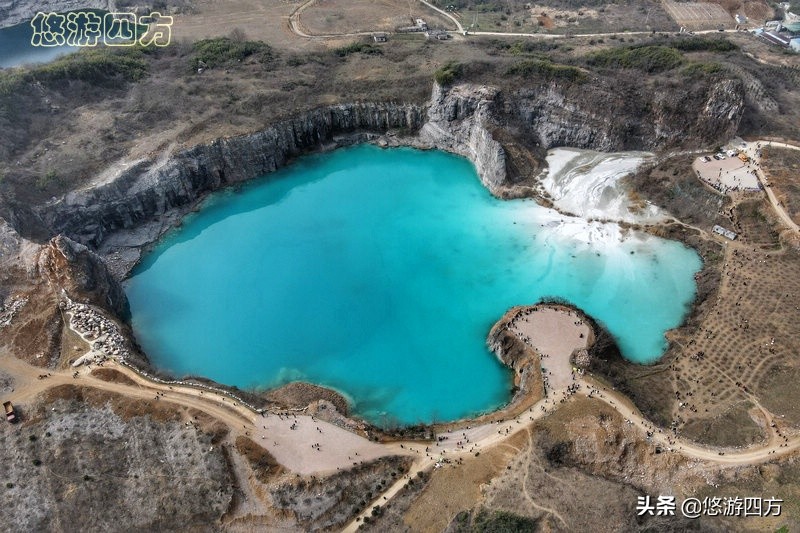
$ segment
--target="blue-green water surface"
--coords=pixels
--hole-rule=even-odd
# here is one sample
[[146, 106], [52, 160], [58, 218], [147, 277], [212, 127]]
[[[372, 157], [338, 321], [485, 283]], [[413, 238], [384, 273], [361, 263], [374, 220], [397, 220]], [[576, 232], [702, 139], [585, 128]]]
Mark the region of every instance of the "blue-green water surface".
[[[30, 20], [23, 23], [8, 27], [0, 28], [0, 68], [8, 68], [45, 63], [52, 61], [61, 56], [75, 52], [83, 48], [78, 46], [69, 46], [65, 44], [60, 46], [35, 46], [31, 44], [34, 33]], [[92, 13], [102, 18], [107, 12], [102, 10], [90, 9], [81, 9], [80, 13]], [[77, 23], [77, 29], [82, 32], [84, 27], [84, 19], [80, 18]], [[68, 35], [67, 22], [63, 21], [64, 36]], [[102, 37], [100, 37], [97, 47], [102, 47]], [[50, 12], [43, 8], [42, 12]], [[59, 14], [65, 16], [67, 12]], [[55, 26], [56, 31], [59, 26]]]
[[606, 325], [618, 340], [626, 358], [644, 363], [658, 358], [665, 347], [664, 331], [679, 324], [695, 294], [693, 275], [701, 266], [696, 254], [678, 243], [635, 234], [621, 235], [618, 227], [563, 216], [525, 200], [503, 201], [492, 198], [479, 181], [473, 166], [465, 159], [441, 152], [361, 146], [307, 157], [242, 189], [217, 194], [142, 260], [127, 285], [136, 335], [155, 365], [179, 375], [201, 375], [239, 388], [273, 386], [299, 379], [337, 388], [353, 400], [356, 413], [376, 423], [451, 420], [495, 408], [508, 401], [513, 377], [486, 348], [485, 339], [490, 328], [510, 306], [533, 303], [545, 295], [566, 298]]

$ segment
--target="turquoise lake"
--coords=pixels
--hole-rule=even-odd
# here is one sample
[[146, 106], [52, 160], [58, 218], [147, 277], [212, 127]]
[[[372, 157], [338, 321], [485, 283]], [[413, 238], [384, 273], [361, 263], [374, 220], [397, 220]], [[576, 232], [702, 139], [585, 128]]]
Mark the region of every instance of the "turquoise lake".
[[35, 47], [31, 45], [33, 29], [27, 21], [26, 23], [0, 29], [0, 68], [9, 68], [28, 64], [45, 63], [65, 54], [76, 51], [77, 47], [64, 46], [48, 47]]
[[136, 336], [155, 366], [179, 375], [199, 375], [242, 388], [268, 388], [298, 379], [328, 386], [347, 394], [356, 414], [381, 425], [452, 420], [497, 408], [509, 400], [513, 376], [484, 345], [487, 332], [508, 308], [552, 296], [568, 299], [605, 325], [616, 338], [626, 359], [642, 363], [655, 361], [666, 347], [664, 331], [680, 324], [695, 294], [694, 274], [702, 267], [698, 256], [680, 243], [620, 230], [616, 224], [591, 223], [546, 209], [529, 200], [499, 201], [487, 193], [469, 160], [442, 152], [360, 146], [301, 158], [292, 165], [234, 191], [218, 192], [144, 258], [126, 285]]
[[[82, 47], [65, 45], [59, 46], [32, 46], [31, 42], [34, 30], [29, 21], [9, 27], [0, 28], [0, 68], [7, 68], [38, 64], [50, 62], [59, 57], [80, 50]], [[83, 9], [79, 12], [89, 12], [102, 17], [108, 12], [102, 10], [88, 9]], [[77, 27], [81, 30], [85, 27], [80, 18]], [[59, 13], [65, 15], [69, 12]], [[97, 47], [104, 46], [100, 43]]]

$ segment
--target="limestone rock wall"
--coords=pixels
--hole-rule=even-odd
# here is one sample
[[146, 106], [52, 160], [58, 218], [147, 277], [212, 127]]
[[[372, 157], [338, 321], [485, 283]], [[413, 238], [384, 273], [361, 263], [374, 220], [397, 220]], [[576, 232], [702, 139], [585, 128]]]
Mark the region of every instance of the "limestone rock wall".
[[[327, 145], [336, 146], [339, 142], [337, 136], [362, 132], [382, 133], [393, 128], [415, 130], [422, 126], [425, 110], [416, 106], [383, 104], [349, 104], [329, 107], [312, 111], [296, 119], [282, 122], [251, 135], [222, 139], [182, 151], [162, 162], [139, 161], [122, 172], [88, 188], [70, 193], [53, 203], [36, 209], [35, 213], [52, 234], [63, 234], [78, 242], [97, 247], [107, 236], [115, 231], [144, 225], [177, 209], [188, 208], [207, 193], [228, 185], [239, 183], [273, 171], [283, 166], [292, 158], [312, 149]], [[158, 236], [163, 228], [159, 227], [142, 237], [143, 244]]]
[[[388, 144], [436, 148], [467, 156], [475, 165], [484, 185], [494, 192], [506, 182], [506, 151], [491, 133], [501, 127], [517, 138], [541, 147], [570, 146], [600, 150], [646, 149], [655, 151], [688, 146], [695, 148], [724, 140], [735, 134], [745, 105], [741, 81], [729, 79], [690, 88], [678, 99], [674, 87], [660, 92], [628, 86], [615, 93], [608, 87], [594, 87], [591, 91], [553, 84], [539, 89], [521, 89], [505, 95], [496, 88], [466, 84], [448, 88], [434, 85], [429, 106], [376, 103], [343, 104], [317, 109], [249, 135], [221, 139], [180, 152], [162, 160], [133, 162], [123, 171], [100, 178], [90, 186], [30, 210], [20, 220], [35, 220], [50, 237], [61, 234], [88, 246], [125, 255], [113, 273], [122, 277], [136, 260], [143, 245], [153, 242], [209, 192], [275, 171], [297, 156], [313, 150], [378, 139]], [[391, 130], [418, 135], [414, 137], [384, 136]]]
[[435, 83], [427, 116], [428, 120], [422, 128], [419, 135], [421, 141], [437, 148], [465, 156], [473, 162], [484, 185], [491, 190], [502, 184], [506, 177], [506, 167], [505, 152], [501, 144], [491, 136], [492, 115], [495, 111], [495, 100], [499, 94], [496, 88], [463, 85], [446, 90]]
[[522, 88], [503, 97], [502, 113], [509, 125], [535, 138], [541, 147], [546, 149], [565, 146], [603, 151], [637, 150], [660, 151], [673, 148], [709, 146], [713, 143], [729, 139], [735, 135], [745, 107], [745, 94], [742, 82], [737, 79], [725, 79], [707, 84], [646, 87], [622, 81], [612, 88], [599, 81], [591, 86], [564, 87], [554, 84], [541, 87]]
[[75, 242], [60, 234], [40, 249], [38, 264], [40, 273], [57, 290], [64, 290], [70, 298], [80, 297], [80, 301], [111, 310], [117, 316], [126, 316], [128, 312], [128, 300], [122, 287], [108, 269], [104, 260], [85, 246]]

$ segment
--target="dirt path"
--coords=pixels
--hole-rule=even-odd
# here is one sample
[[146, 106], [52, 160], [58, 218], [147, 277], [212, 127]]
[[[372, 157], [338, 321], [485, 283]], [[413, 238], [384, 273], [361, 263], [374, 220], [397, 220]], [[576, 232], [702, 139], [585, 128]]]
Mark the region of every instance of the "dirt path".
[[[527, 411], [512, 419], [451, 431], [437, 436], [443, 440], [433, 443], [405, 442], [378, 444], [338, 427], [305, 415], [280, 416], [253, 412], [250, 408], [221, 393], [206, 391], [186, 385], [171, 385], [154, 382], [127, 367], [111, 361], [105, 363], [104, 367], [117, 370], [133, 381], [134, 385], [108, 382], [91, 375], [91, 369], [83, 367], [74, 378], [70, 370], [50, 371], [49, 377], [38, 379], [46, 371], [9, 356], [0, 358], [0, 366], [13, 377], [16, 389], [9, 395], [12, 401], [25, 404], [52, 386], [69, 384], [91, 387], [132, 398], [163, 401], [200, 410], [229, 426], [234, 433], [243, 434], [262, 444], [285, 467], [300, 474], [325, 474], [348, 468], [355, 463], [389, 455], [409, 455], [415, 458], [408, 476], [416, 476], [417, 472], [434, 468], [436, 463], [446, 458], [452, 460], [498, 445], [522, 431], [529, 431], [532, 423], [552, 413], [570, 395], [564, 390], [554, 391]], [[746, 449], [725, 450], [705, 447], [677, 437], [651, 423], [621, 394], [594, 384], [590, 378], [582, 377], [576, 381], [581, 386], [576, 393], [603, 401], [616, 410], [628, 421], [646, 431], [653, 431], [650, 443], [661, 446], [669, 452], [722, 465], [740, 465], [757, 463], [793, 453], [800, 448], [800, 436], [793, 436], [785, 443], [777, 443], [772, 439], [764, 445]], [[363, 521], [374, 505], [388, 501], [402, 489], [408, 479], [399, 479], [375, 498], [360, 516]], [[354, 520], [345, 527], [345, 531], [354, 531], [361, 522]], [[319, 442], [319, 450], [310, 446]]]
[[[227, 395], [184, 385], [161, 384], [148, 379], [129, 368], [112, 361], [104, 362], [104, 368], [114, 369], [134, 381], [135, 385], [130, 385], [105, 381], [92, 375], [90, 368], [82, 367], [75, 378], [71, 370], [53, 371], [43, 370], [11, 357], [0, 358], [0, 366], [14, 378], [15, 389], [9, 396], [10, 401], [20, 404], [31, 402], [41, 393], [52, 387], [60, 385], [76, 385], [94, 388], [132, 398], [165, 402], [199, 410], [228, 425], [234, 433], [247, 436], [258, 442], [289, 470], [301, 474], [326, 474], [352, 467], [354, 462], [365, 462], [388, 455], [407, 454], [403, 450], [382, 446], [337, 426], [303, 414], [284, 416], [269, 413], [259, 414]], [[309, 447], [313, 443], [320, 443], [319, 449]], [[40, 375], [49, 374], [47, 378], [39, 379]]]
[[752, 142], [746, 143], [745, 151], [750, 158], [756, 161], [756, 175], [761, 185], [765, 191], [773, 208], [783, 222], [787, 227], [795, 232], [800, 233], [800, 228], [783, 208], [775, 195], [766, 177], [761, 168], [758, 145], [776, 146], [789, 149], [800, 150], [800, 147], [790, 144], [780, 142], [764, 140], [758, 140]]
[[425, 0], [418, 0], [423, 4], [433, 10], [439, 13], [453, 22], [455, 25], [459, 34], [463, 34], [464, 32], [463, 26], [461, 24], [453, 15], [447, 12], [436, 7]]

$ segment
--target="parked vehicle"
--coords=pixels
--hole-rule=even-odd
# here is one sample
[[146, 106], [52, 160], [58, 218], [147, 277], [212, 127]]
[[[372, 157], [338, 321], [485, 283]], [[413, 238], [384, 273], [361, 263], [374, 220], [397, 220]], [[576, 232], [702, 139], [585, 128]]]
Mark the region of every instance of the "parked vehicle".
[[6, 415], [7, 421], [12, 422], [12, 423], [17, 421], [17, 417], [12, 404], [9, 400], [3, 403], [4, 410]]

